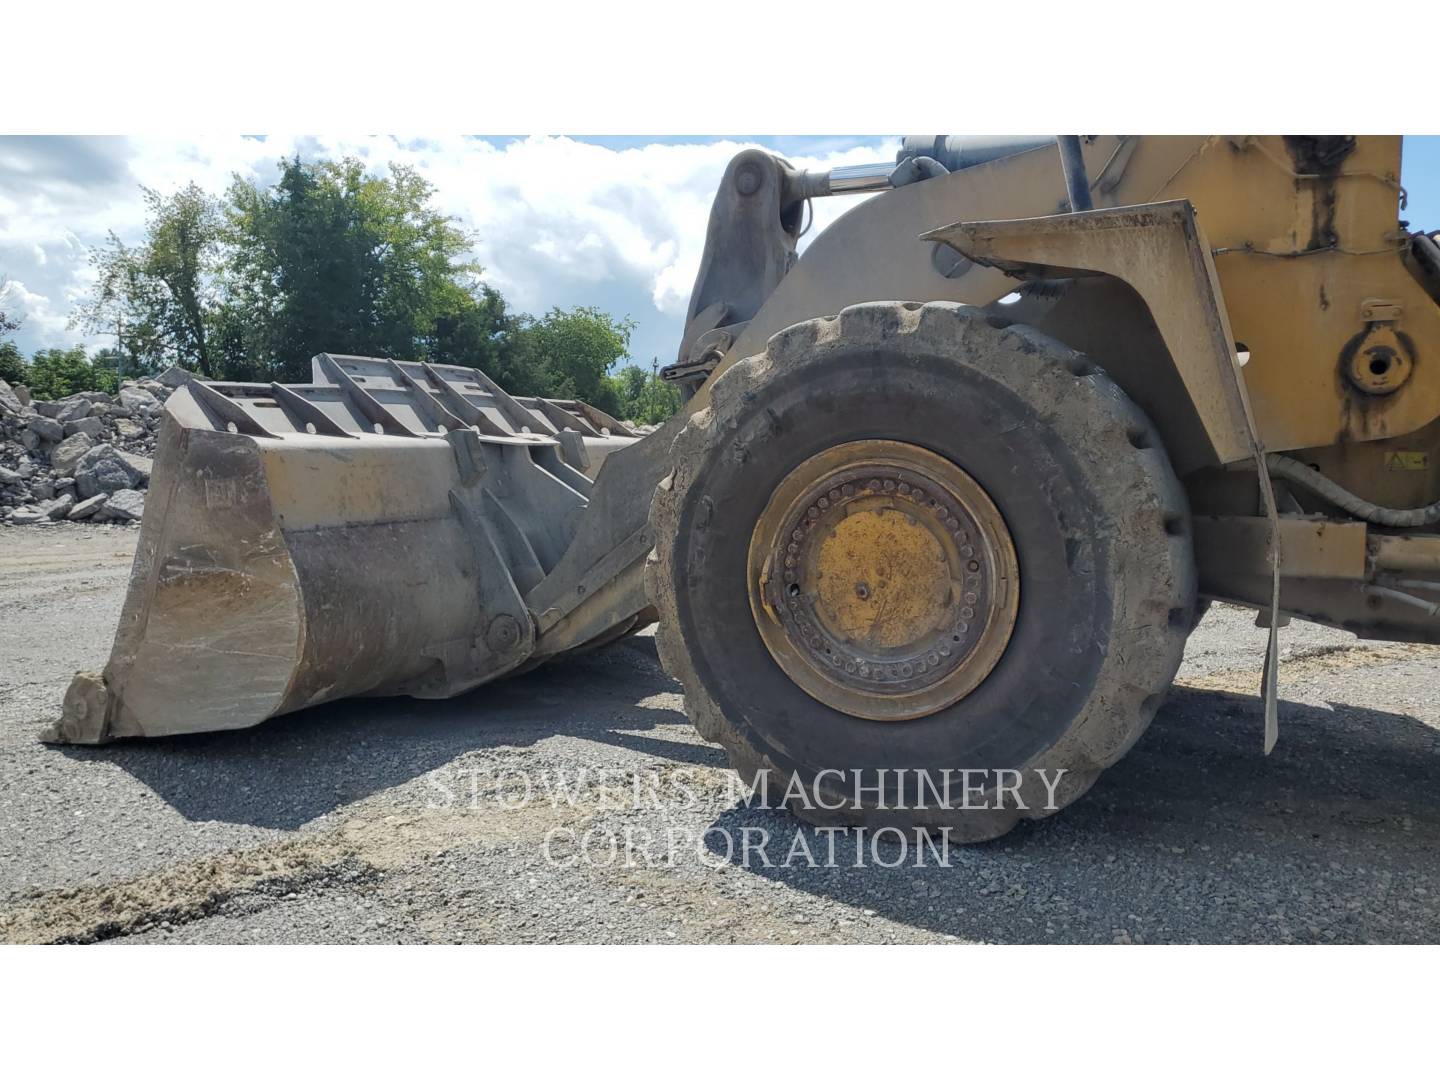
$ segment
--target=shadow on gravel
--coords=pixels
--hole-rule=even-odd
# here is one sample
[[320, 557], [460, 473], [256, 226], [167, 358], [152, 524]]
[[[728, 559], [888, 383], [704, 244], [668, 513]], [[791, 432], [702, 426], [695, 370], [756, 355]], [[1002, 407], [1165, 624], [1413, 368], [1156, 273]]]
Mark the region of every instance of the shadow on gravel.
[[[915, 867], [917, 845], [911, 843], [905, 865], [884, 868], [907, 853], [896, 843], [865, 837], [858, 869], [856, 836], [838, 837], [834, 869], [823, 866], [828, 839], [782, 813], [735, 807], [713, 823], [737, 839], [745, 827], [767, 829], [772, 862], [782, 863], [800, 829], [821, 867], [810, 869], [804, 856], [767, 868], [752, 856], [748, 871], [901, 923], [967, 939], [1009, 942], [1440, 941], [1440, 734], [1405, 715], [1335, 704], [1329, 710], [1282, 701], [1280, 744], [1269, 758], [1261, 755], [1261, 721], [1256, 697], [1177, 688], [1141, 742], [1084, 797], [1056, 817], [1023, 824], [1006, 837], [985, 845], [949, 848], [947, 868], [925, 851], [924, 866]], [[739, 839], [731, 853], [720, 840], [708, 844], [712, 855], [742, 866]]]
[[[1078, 802], [1056, 817], [1028, 823], [989, 845], [950, 848], [946, 867], [930, 856], [888, 869], [899, 848], [865, 842], [858, 869], [855, 836], [836, 835], [836, 867], [825, 868], [826, 840], [785, 813], [733, 807], [711, 823], [737, 837], [744, 828], [765, 829], [772, 867], [753, 860], [745, 871], [848, 906], [856, 919], [872, 917], [967, 939], [1016, 942], [1203, 941], [1437, 941], [1440, 929], [1440, 734], [1404, 714], [1334, 704], [1330, 709], [1282, 701], [1281, 737], [1274, 755], [1262, 757], [1258, 700], [1252, 696], [1181, 688], [1174, 691], [1144, 738]], [[80, 759], [113, 764], [136, 777], [185, 817], [292, 830], [349, 802], [406, 782], [472, 751], [529, 746], [557, 733], [691, 765], [724, 767], [721, 750], [644, 734], [657, 726], [686, 722], [680, 711], [639, 705], [645, 698], [678, 689], [659, 667], [652, 638], [644, 637], [559, 662], [449, 701], [357, 699], [311, 709], [243, 731], [55, 751]], [[799, 830], [822, 865], [811, 869], [802, 857], [782, 866]], [[727, 854], [711, 843], [711, 860]]]
[[292, 830], [341, 806], [408, 781], [475, 750], [522, 747], [560, 733], [692, 764], [724, 765], [720, 750], [634, 734], [657, 725], [689, 722], [680, 711], [637, 706], [645, 697], [678, 689], [660, 668], [652, 638], [639, 636], [602, 651], [565, 658], [518, 677], [500, 681], [454, 699], [431, 701], [402, 698], [348, 699], [276, 718], [255, 727], [238, 731], [121, 742], [97, 748], [69, 747], [56, 751], [80, 760], [103, 760], [133, 775], [189, 820], [212, 820]]

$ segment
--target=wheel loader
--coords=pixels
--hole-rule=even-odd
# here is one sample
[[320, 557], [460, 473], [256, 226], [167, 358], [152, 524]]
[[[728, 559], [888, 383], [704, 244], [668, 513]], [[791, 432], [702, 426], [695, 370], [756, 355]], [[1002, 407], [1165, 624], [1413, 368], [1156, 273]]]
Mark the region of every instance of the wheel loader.
[[[1169, 687], [1200, 609], [1211, 599], [1252, 607], [1270, 635], [1260, 695], [1267, 753], [1277, 736], [1275, 629], [1293, 616], [1392, 641], [1440, 641], [1440, 309], [1440, 246], [1402, 220], [1399, 136], [1072, 136], [1000, 139], [908, 137], [895, 161], [810, 173], [760, 149], [737, 154], [721, 179], [676, 361], [662, 373], [684, 392], [682, 412], [644, 438], [586, 403], [512, 397], [478, 369], [323, 353], [308, 385], [192, 382], [169, 398], [127, 598], [108, 666], [76, 676], [48, 740], [79, 743], [238, 728], [348, 695], [450, 696], [658, 623], [658, 650], [702, 736], [724, 747], [734, 768], [812, 822], [945, 829], [954, 840], [985, 840], [1074, 801], [1142, 735]], [[797, 255], [813, 199], [869, 193]]]

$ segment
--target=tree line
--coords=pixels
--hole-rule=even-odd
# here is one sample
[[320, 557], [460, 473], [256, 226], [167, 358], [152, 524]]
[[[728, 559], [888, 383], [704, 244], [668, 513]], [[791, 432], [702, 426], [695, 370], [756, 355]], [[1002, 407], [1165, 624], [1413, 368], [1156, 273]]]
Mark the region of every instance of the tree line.
[[[54, 397], [84, 389], [110, 389], [122, 378], [155, 374], [173, 363], [215, 380], [308, 382], [312, 355], [324, 351], [479, 367], [512, 394], [582, 399], [625, 420], [658, 424], [679, 408], [679, 393], [650, 370], [626, 363], [633, 323], [591, 307], [557, 308], [539, 317], [512, 311], [501, 294], [481, 280], [469, 233], [432, 206], [433, 187], [413, 169], [393, 164], [387, 177], [369, 173], [358, 159], [307, 162], [298, 158], [281, 161], [279, 179], [267, 186], [237, 176], [223, 195], [212, 195], [193, 183], [169, 195], [143, 188], [147, 211], [144, 239], [129, 246], [113, 234], [92, 255], [94, 289], [73, 315], [72, 328], [114, 337], [115, 345], [89, 354], [82, 348], [41, 350], [26, 361], [11, 342], [0, 341], [0, 379], [26, 383], [37, 396]], [[15, 328], [0, 317], [0, 338]]]

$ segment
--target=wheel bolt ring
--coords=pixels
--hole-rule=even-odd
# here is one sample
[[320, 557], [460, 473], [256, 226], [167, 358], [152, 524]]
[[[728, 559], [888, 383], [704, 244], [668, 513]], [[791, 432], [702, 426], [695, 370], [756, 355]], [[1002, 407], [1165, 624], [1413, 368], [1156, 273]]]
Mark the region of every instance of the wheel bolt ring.
[[[957, 465], [919, 446], [888, 440], [868, 440], [834, 446], [801, 464], [778, 485], [751, 536], [748, 582], [752, 611], [766, 648], [784, 671], [813, 698], [850, 715], [875, 720], [912, 720], [945, 708], [973, 690], [997, 663], [1013, 631], [1018, 605], [1018, 562], [1002, 516], [980, 486]], [[770, 567], [785, 567], [779, 578]]]

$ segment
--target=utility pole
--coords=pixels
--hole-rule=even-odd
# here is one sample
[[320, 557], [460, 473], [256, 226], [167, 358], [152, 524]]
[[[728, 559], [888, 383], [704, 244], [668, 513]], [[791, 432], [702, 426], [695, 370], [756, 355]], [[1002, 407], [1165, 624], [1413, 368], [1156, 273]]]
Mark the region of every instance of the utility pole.
[[123, 330], [123, 314], [117, 313], [116, 320], [116, 363], [117, 385], [124, 379], [123, 367], [124, 363]]

